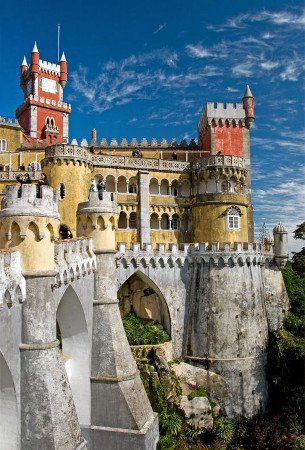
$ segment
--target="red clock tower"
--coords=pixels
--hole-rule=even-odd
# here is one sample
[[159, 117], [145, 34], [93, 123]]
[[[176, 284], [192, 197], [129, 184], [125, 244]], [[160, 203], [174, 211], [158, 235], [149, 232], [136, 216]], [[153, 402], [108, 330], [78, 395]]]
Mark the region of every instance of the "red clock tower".
[[28, 66], [25, 56], [20, 67], [20, 85], [24, 93], [24, 99], [23, 103], [16, 111], [16, 116], [26, 135], [33, 139], [41, 139], [45, 140], [50, 144], [57, 142], [68, 142], [69, 128], [69, 115], [71, 111], [71, 106], [63, 101], [63, 90], [67, 82], [67, 63], [64, 52], [58, 64], [51, 63], [40, 59], [39, 51], [35, 42], [31, 55], [31, 64]]

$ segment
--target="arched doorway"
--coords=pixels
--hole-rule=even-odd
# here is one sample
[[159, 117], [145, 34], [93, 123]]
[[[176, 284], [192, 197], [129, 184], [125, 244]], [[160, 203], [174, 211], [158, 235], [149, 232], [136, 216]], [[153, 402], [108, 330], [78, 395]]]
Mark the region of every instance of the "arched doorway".
[[151, 279], [141, 272], [138, 271], [125, 281], [118, 291], [118, 297], [121, 314], [123, 318], [129, 314], [133, 314], [142, 319], [155, 322], [159, 329], [166, 332], [170, 341], [171, 333], [171, 323], [169, 311], [164, 297], [160, 290]]
[[19, 442], [18, 431], [19, 427], [18, 422], [17, 403], [13, 379], [9, 368], [1, 352], [0, 353], [0, 446], [1, 450], [17, 450], [19, 447]]
[[90, 425], [90, 349], [87, 325], [82, 306], [73, 288], [69, 285], [63, 296], [58, 307], [56, 316], [57, 322], [57, 335], [61, 342], [61, 347], [68, 379], [69, 381], [77, 413], [79, 421], [81, 425]]

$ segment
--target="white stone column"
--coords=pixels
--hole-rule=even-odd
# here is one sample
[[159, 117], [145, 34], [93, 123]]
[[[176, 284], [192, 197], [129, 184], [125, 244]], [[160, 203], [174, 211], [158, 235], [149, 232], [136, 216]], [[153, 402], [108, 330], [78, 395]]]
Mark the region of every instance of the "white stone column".
[[139, 171], [139, 215], [140, 235], [140, 239], [141, 247], [145, 243], [150, 243], [150, 222], [149, 199], [149, 171]]

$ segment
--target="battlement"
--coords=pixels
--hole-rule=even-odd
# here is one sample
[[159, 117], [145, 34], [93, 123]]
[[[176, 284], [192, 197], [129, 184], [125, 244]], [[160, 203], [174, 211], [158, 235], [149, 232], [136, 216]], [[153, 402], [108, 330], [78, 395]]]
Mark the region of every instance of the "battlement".
[[68, 240], [55, 242], [55, 258], [56, 270], [58, 270], [58, 274], [56, 277], [56, 284], [58, 287], [63, 284], [67, 284], [68, 282], [72, 282], [80, 278], [90, 274], [96, 270], [96, 257], [93, 251], [91, 239], [83, 238], [77, 238]]
[[0, 250], [0, 271], [1, 275], [0, 280], [0, 309], [6, 306], [10, 308], [16, 304], [23, 302], [25, 298], [25, 280], [21, 272], [21, 260], [19, 251], [5, 250]]
[[[117, 138], [112, 138], [109, 145], [106, 138], [102, 138], [99, 145], [96, 145], [96, 147], [101, 148], [128, 148], [132, 149], [140, 147], [149, 149], [150, 148], [172, 148], [189, 149], [195, 150], [199, 147], [197, 143], [193, 138], [188, 142], [183, 138], [179, 144], [174, 138], [168, 141], [163, 137], [160, 142], [154, 137], [149, 144], [146, 137], [139, 141], [133, 137], [129, 143], [126, 138], [123, 137], [120, 142]], [[81, 145], [88, 145], [87, 141], [88, 140], [84, 139], [81, 141]], [[70, 144], [78, 145], [77, 139], [73, 139]]]
[[221, 103], [223, 102], [216, 103], [212, 102], [208, 102], [205, 107], [202, 113], [198, 123], [198, 129], [199, 131], [205, 128], [206, 124], [211, 124], [213, 120], [217, 121], [221, 121], [222, 123], [226, 122], [229, 124], [234, 123], [236, 126], [238, 122], [241, 121], [242, 125], [245, 125], [246, 112], [245, 111], [242, 103]]
[[0, 217], [15, 216], [44, 216], [56, 218], [59, 218], [57, 202], [58, 198], [58, 191], [48, 186], [39, 187], [38, 185], [25, 184], [19, 187], [10, 185], [6, 187], [6, 193], [4, 201], [4, 207], [0, 212]]
[[60, 75], [60, 65], [43, 60], [39, 59], [39, 67], [44, 71], [48, 73], [56, 75]]
[[268, 252], [261, 243], [237, 243], [227, 243], [205, 243], [183, 244], [169, 244], [168, 249], [165, 244], [157, 244], [157, 249], [153, 250], [151, 244], [144, 244], [142, 249], [139, 243], [131, 245], [131, 249], [127, 250], [127, 243], [118, 243], [117, 266], [122, 266], [126, 268], [130, 266], [137, 267], [176, 267], [174, 266], [182, 267], [186, 262], [191, 263], [201, 262], [217, 268], [251, 265], [273, 265], [274, 256], [272, 247]]
[[12, 118], [5, 119], [4, 117], [0, 116], [0, 126], [4, 126], [13, 127], [19, 129], [21, 129], [21, 127], [17, 119], [10, 119]]
[[118, 213], [118, 209], [116, 196], [112, 192], [108, 192], [104, 191], [102, 200], [99, 196], [98, 192], [89, 192], [89, 201], [87, 202], [79, 203], [77, 211], [77, 215], [82, 214], [98, 213], [109, 212], [113, 212]]

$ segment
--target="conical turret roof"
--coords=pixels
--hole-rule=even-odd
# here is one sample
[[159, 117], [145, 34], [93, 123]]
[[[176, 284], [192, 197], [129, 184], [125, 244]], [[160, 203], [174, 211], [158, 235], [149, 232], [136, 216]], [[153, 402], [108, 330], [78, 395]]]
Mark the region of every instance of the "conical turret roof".
[[24, 56], [22, 61], [21, 66], [26, 66], [27, 67], [28, 66], [27, 61], [25, 56]]
[[65, 54], [63, 51], [61, 58], [60, 57], [60, 62], [66, 62], [67, 61], [65, 55]]
[[252, 93], [248, 84], [246, 86], [245, 94], [244, 92], [244, 97], [253, 97]]
[[34, 43], [34, 47], [33, 48], [32, 53], [35, 52], [35, 53], [39, 53], [37, 46], [36, 40]]

